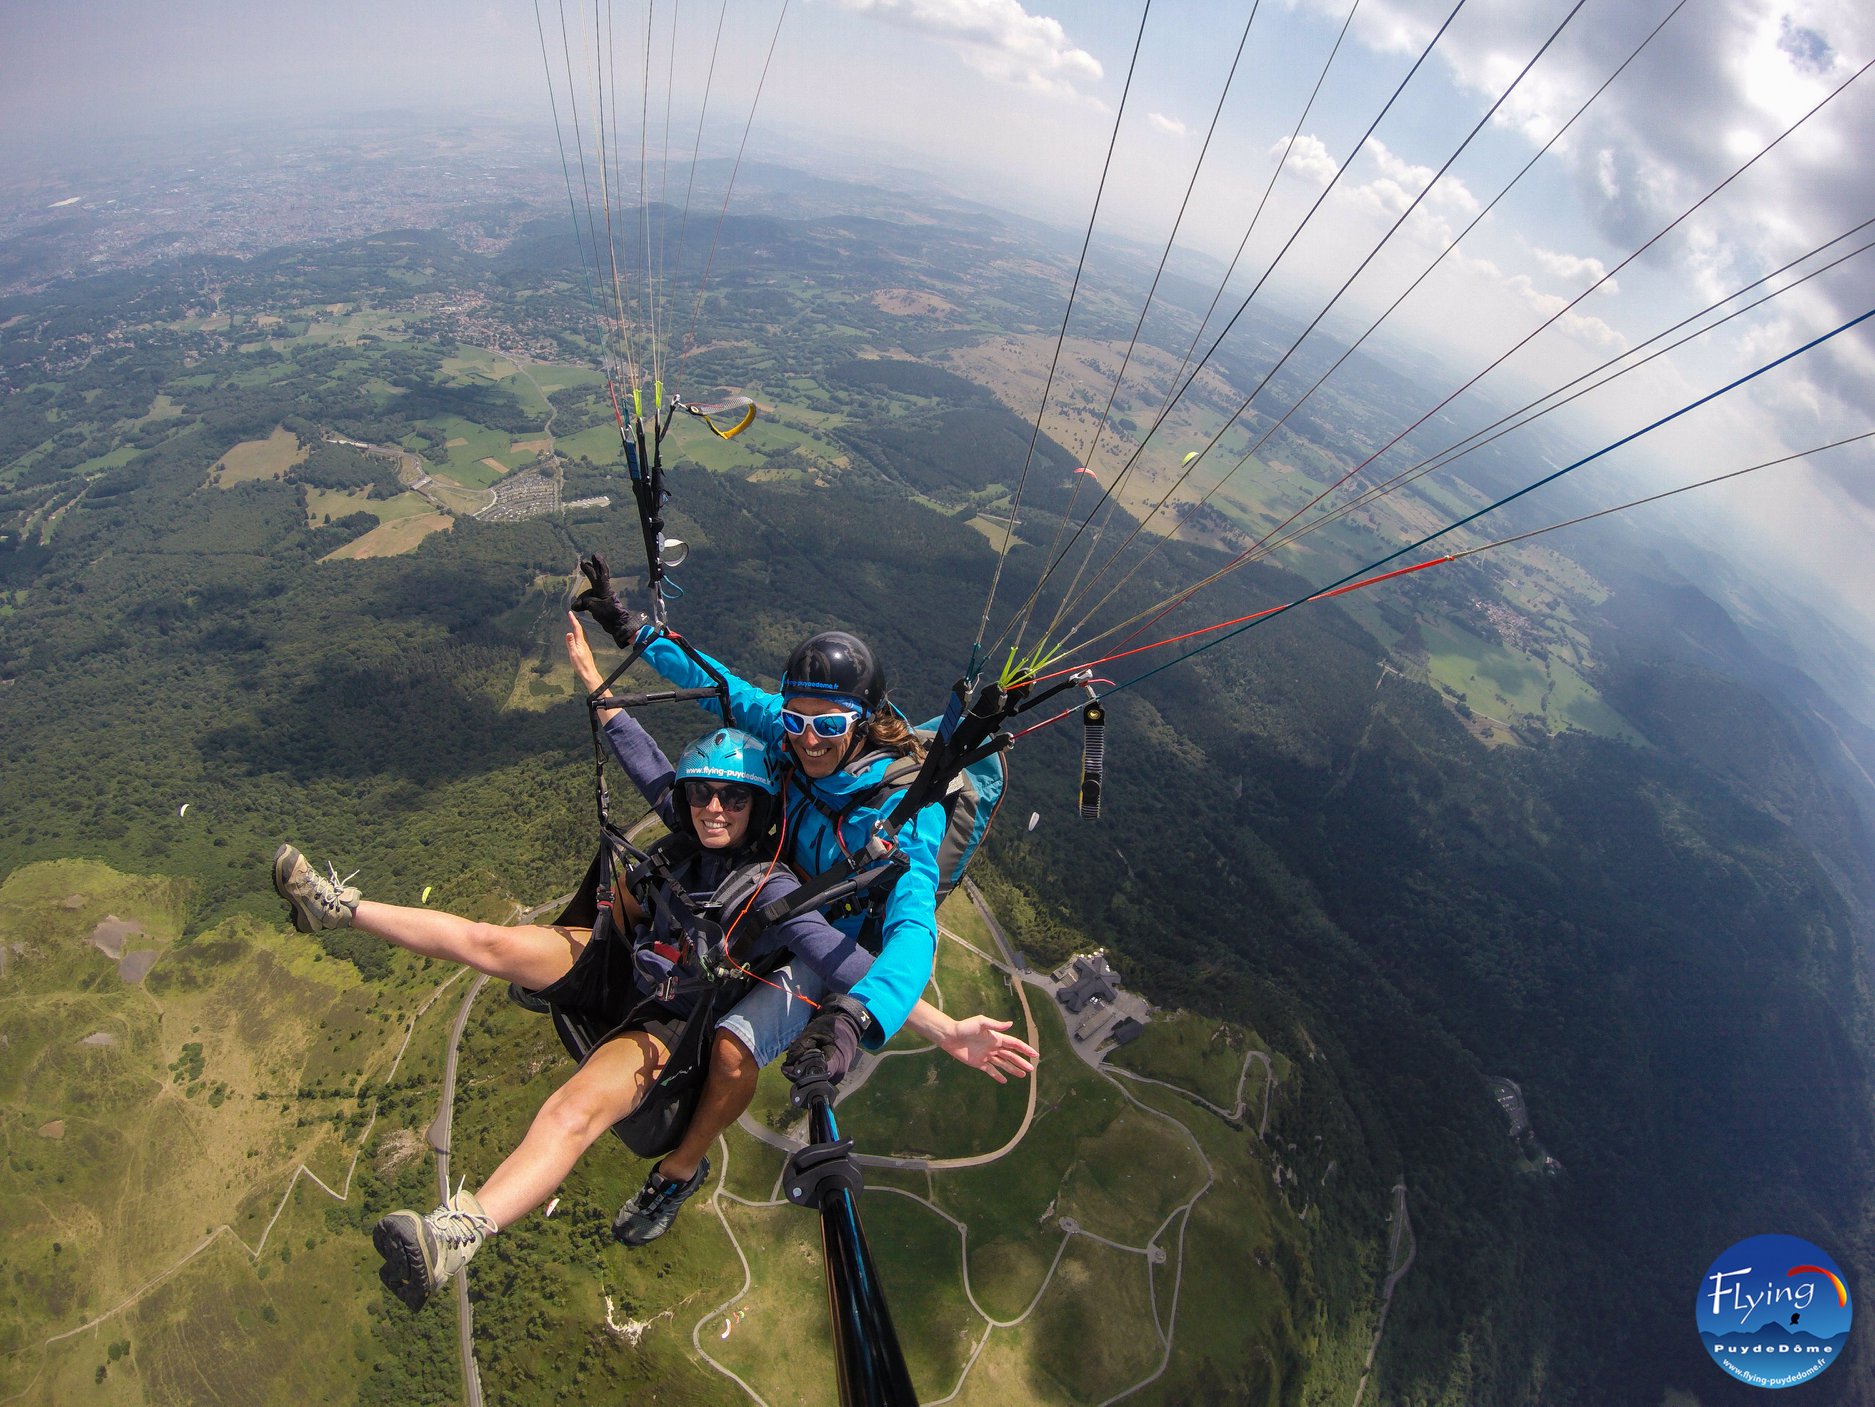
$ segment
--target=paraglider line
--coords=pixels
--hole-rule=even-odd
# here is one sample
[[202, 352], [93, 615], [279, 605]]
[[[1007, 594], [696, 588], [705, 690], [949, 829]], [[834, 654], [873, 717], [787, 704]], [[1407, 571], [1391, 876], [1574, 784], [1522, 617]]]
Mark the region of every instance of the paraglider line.
[[[1523, 542], [1559, 530], [1578, 525], [1865, 440], [1875, 438], [1875, 429], [1822, 445], [1545, 526], [1331, 588], [1306, 598], [1306, 603], [1325, 600], [1432, 567], [1455, 562], [1493, 549]], [[1087, 664], [1037, 676], [1037, 683], [1184, 641], [1275, 614], [1289, 607], [1276, 606], [1108, 655]], [[1079, 704], [1012, 734], [1016, 739], [1066, 718], [1078, 710]], [[1089, 682], [1113, 686], [1112, 680], [1098, 679]]]
[[[1196, 505], [1202, 509], [1312, 397], [1431, 274], [1490, 213], [1628, 67], [1688, 1], [1680, 0], [1581, 106], [1472, 219], [1367, 328], [1277, 420], [1261, 434], [1239, 460], [1212, 485]], [[1489, 122], [1582, 6], [1576, 5], [1469, 134], [1334, 295], [1254, 389], [1230, 419], [1195, 458], [1187, 456], [1188, 469], [1154, 509], [1156, 515], [1190, 473], [1248, 409], [1362, 273], [1381, 252], [1452, 165]], [[1318, 504], [1356, 472], [1358, 468], [1327, 486], [1244, 552], [1248, 558], [1302, 515]], [[1127, 571], [1126, 576], [1081, 617], [1070, 636], [1086, 626], [1088, 620], [1174, 536], [1169, 530]], [[1096, 636], [1091, 644], [1115, 632], [1109, 630]], [[1061, 610], [1065, 612], [1072, 602], [1064, 599]], [[1158, 616], [1139, 628], [1149, 629]], [[1166, 609], [1179, 603], [1175, 598]]]
[[[680, 361], [688, 356], [694, 346], [695, 330], [700, 317], [711, 271], [731, 198], [778, 42], [783, 22], [787, 13], [789, 0], [783, 0], [748, 116], [713, 233], [710, 246], [701, 275]], [[701, 138], [701, 119], [699, 129], [699, 143]]]
[[[1385, 497], [1397, 489], [1444, 468], [1531, 423], [1754, 310], [1875, 247], [1875, 241], [1867, 242], [1784, 286], [1672, 342], [1589, 385], [1583, 385], [1626, 358], [1663, 339], [1874, 223], [1867, 219], [1859, 225], [1710, 304], [1637, 346], [1627, 349], [1577, 377], [1359, 493], [1355, 497], [1286, 533], [1281, 528], [1348, 479], [1345, 475], [1291, 517], [1215, 571], [1146, 610], [1088, 640], [1088, 647], [1148, 615], [1152, 617], [1123, 638], [1129, 641], [1207, 587], [1251, 560], [1260, 558]], [[1573, 393], [1539, 410], [1535, 408], [1577, 386]]]
[[[1178, 210], [1164, 246], [1122, 361], [1110, 384], [1106, 400], [1083, 459], [1091, 466], [1097, 456], [1101, 439], [1108, 424], [1119, 389], [1125, 379], [1167, 263], [1182, 225], [1245, 49], [1261, 0], [1253, 0], [1250, 11]], [[1060, 561], [1056, 553], [1081, 491], [1078, 471], [1069, 503], [1057, 524], [1047, 560]], [[1044, 632], [1044, 637], [1052, 636], [1075, 586], [1091, 555], [1091, 548]], [[1025, 630], [1033, 606], [1048, 576], [1045, 572], [1018, 612]], [[1084, 472], [1098, 481], [1098, 476], [1090, 467]]]
[[[1248, 309], [1257, 294], [1339, 182], [1349, 163], [1361, 150], [1429, 56], [1467, 1], [1459, 0], [1455, 6], [1352, 149], [1349, 161], [1342, 163], [1296, 227], [1197, 365], [1155, 419], [1152, 425], [1095, 506], [1095, 512], [1115, 490], [1137, 462], [1173, 407], [1182, 399], [1239, 320]], [[1111, 566], [1137, 536], [1143, 525], [1143, 521], [1121, 544], [1107, 564]], [[1189, 475], [1192, 469], [1188, 468], [1160, 500], [1160, 507]], [[1108, 568], [1104, 566], [1085, 589], [1091, 590]], [[1001, 643], [1003, 636], [999, 635], [992, 648]]]
[[[558, 9], [562, 38], [563, 60], [569, 91], [569, 111], [575, 131], [577, 159], [581, 169], [583, 198], [586, 212], [587, 240], [591, 248], [593, 279], [600, 279], [599, 241], [594, 213], [588, 166], [585, 156], [577, 90], [570, 53], [570, 42], [563, 0]], [[609, 377], [617, 355], [612, 344], [612, 335], [603, 299], [595, 284], [589, 286], [589, 295], [600, 326], [601, 357], [606, 363]], [[576, 242], [580, 234], [576, 213], [574, 223]], [[549, 92], [553, 91], [552, 77], [549, 72]], [[622, 341], [623, 327], [618, 330]]]
[[[1083, 242], [1027, 451], [1014, 491], [995, 570], [980, 619], [972, 654], [973, 666], [987, 626], [1006, 560], [1026, 481], [1072, 315], [1123, 119], [1152, 2], [1147, 0], [1142, 9], [1140, 23]], [[1017, 622], [1013, 621], [989, 647], [992, 655]]]
[[[565, 155], [563, 133], [558, 111], [557, 96], [544, 31], [544, 22], [541, 17], [539, 0], [534, 0], [534, 7], [554, 127], [575, 239], [575, 245], [579, 255], [582, 278], [589, 302], [596, 308], [598, 300], [591, 267], [588, 261], [586, 246], [580, 237], [578, 207], [571, 188], [570, 169]], [[582, 179], [584, 174], [582, 156]]]
[[[1649, 249], [1696, 212], [1712, 200], [1800, 127], [1831, 101], [1838, 96], [1845, 90], [1870, 67], [1875, 65], [1875, 60], [1871, 60], [1860, 67], [1840, 84], [1830, 93], [1820, 100], [1809, 110], [1733, 171], [1722, 181], [1657, 232], [1619, 263], [1604, 273], [1591, 284], [1529, 333], [1499, 357], [1426, 411], [1410, 424], [1399, 431], [1387, 441], [1348, 471], [1332, 484], [1322, 493], [1317, 495], [1313, 502], [1318, 502], [1329, 492], [1352, 479], [1370, 464], [1445, 407], [1450, 404], [1466, 391], [1475, 385], [1487, 375], [1508, 360], [1543, 332], [1566, 315], [1581, 302], [1611, 280], [1618, 274], [1642, 255]], [[1273, 534], [1266, 534], [1265, 538], [1239, 554], [1238, 560], [1223, 570], [1229, 570], [1236, 565], [1248, 560], [1265, 544]], [[1349, 504], [1343, 505], [1333, 516], [1337, 516], [1347, 512], [1367, 501], [1371, 501], [1370, 496], [1365, 494]], [[1091, 645], [1112, 635], [1132, 621], [1127, 621], [1093, 637], [1086, 645]], [[1212, 576], [1181, 593], [1183, 597], [1188, 599], [1193, 592], [1209, 582], [1216, 579], [1217, 573]], [[1117, 560], [1119, 555], [1144, 526], [1143, 521], [1141, 527], [1134, 532], [1114, 555], [1108, 565], [1112, 565], [1112, 561]], [[1400, 476], [1396, 477], [1377, 487], [1383, 492], [1389, 490], [1397, 484]], [[1522, 412], [1513, 412], [1509, 415], [1493, 424], [1500, 425]], [[1474, 438], [1495, 427], [1487, 426], [1483, 430], [1477, 431], [1467, 438]], [[1596, 374], [1601, 368], [1587, 373], [1577, 379], [1578, 382]], [[1090, 610], [1077, 624], [1076, 629], [1085, 624], [1088, 615], [1093, 614]], [[1543, 396], [1528, 404], [1525, 408], [1536, 405], [1549, 396]], [[1323, 521], [1327, 521], [1326, 517], [1308, 525], [1305, 531], [1316, 526]], [[1275, 544], [1279, 546], [1301, 534], [1297, 533]], [[1155, 607], [1139, 614], [1142, 616], [1152, 614], [1159, 608]], [[1175, 595], [1168, 604], [1173, 605], [1179, 604], [1179, 595]], [[1136, 565], [1128, 574], [1128, 580], [1137, 570], [1142, 563]], [[1703, 311], [1708, 311], [1727, 300], [1722, 299]], [[1618, 356], [1605, 363], [1604, 367], [1612, 364], [1621, 358]], [[1100, 604], [1111, 598], [1114, 591], [1110, 590]], [[1439, 458], [1451, 452], [1449, 448], [1433, 458]], [[1170, 495], [1170, 490], [1167, 495], [1161, 499], [1161, 507]], [[1171, 491], [1175, 491], [1179, 485], [1175, 483]], [[1567, 389], [1567, 385], [1573, 385], [1577, 382], [1572, 382], [1560, 389]], [[1290, 519], [1285, 521], [1292, 521], [1296, 515], [1292, 514]], [[1185, 476], [1181, 476], [1179, 483], [1183, 482]], [[1139, 449], [1144, 450], [1144, 441]], [[1134, 616], [1133, 620], [1140, 619], [1140, 616]], [[1099, 581], [1099, 575], [1096, 575], [1095, 581]], [[1255, 292], [1253, 288], [1251, 297], [1254, 297]], [[1748, 284], [1746, 288], [1757, 286]], [[1216, 343], [1211, 350], [1216, 351]], [[1279, 528], [1273, 531], [1281, 531], [1281, 524]], [[1847, 238], [1846, 234], [1838, 238]], [[1554, 395], [1558, 392], [1552, 392], [1548, 395]], [[1694, 314], [1695, 318], [1702, 314]], [[1857, 229], [1863, 228], [1860, 224]], [[1766, 279], [1772, 276], [1767, 274]], [[1103, 575], [1106, 569], [1102, 568]], [[1854, 233], [1853, 229], [1848, 233]], [[1202, 369], [1202, 361], [1199, 368]], [[1158, 428], [1156, 422], [1154, 428]], [[1740, 292], [1746, 291], [1741, 288]], [[1089, 587], [1091, 590], [1092, 582]], [[1246, 455], [1246, 459], [1250, 456]]]
[[1305, 603], [1428, 544], [1624, 446], [1755, 379], [1874, 317], [1873, 308], [1713, 391], [1603, 447], [1351, 573], [1321, 591], [1312, 592], [1249, 621], [1226, 634], [1209, 641], [1176, 660], [1160, 664], [1117, 685], [1110, 693], [1124, 690], [1299, 605]]

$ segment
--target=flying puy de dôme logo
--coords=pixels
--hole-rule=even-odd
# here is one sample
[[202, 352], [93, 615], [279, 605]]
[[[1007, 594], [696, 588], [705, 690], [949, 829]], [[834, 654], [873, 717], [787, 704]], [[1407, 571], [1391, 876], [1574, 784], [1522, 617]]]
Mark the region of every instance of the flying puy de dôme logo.
[[1839, 1359], [1847, 1345], [1854, 1311], [1848, 1289], [1837, 1264], [1814, 1244], [1794, 1236], [1768, 1234], [1748, 1238], [1729, 1248], [1713, 1262], [1700, 1286], [1696, 1311], [1697, 1326], [1710, 1358], [1732, 1377], [1757, 1387], [1780, 1388], [1812, 1380]]

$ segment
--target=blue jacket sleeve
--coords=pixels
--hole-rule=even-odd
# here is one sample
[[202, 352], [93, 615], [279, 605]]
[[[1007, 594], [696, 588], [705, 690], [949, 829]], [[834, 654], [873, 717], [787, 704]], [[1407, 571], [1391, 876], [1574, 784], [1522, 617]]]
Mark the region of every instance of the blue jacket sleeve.
[[674, 767], [645, 729], [626, 713], [621, 710], [603, 725], [608, 745], [637, 788], [668, 827], [674, 824], [672, 789]]
[[[779, 715], [781, 701], [779, 696], [754, 687], [707, 655], [711, 665], [721, 673], [729, 686], [732, 717], [728, 722], [773, 746], [782, 743]], [[667, 638], [660, 637], [650, 642], [641, 657], [666, 679], [679, 688], [710, 687], [714, 681], [679, 647]], [[704, 699], [699, 702], [706, 711], [720, 715], [718, 700]]]
[[923, 809], [898, 837], [910, 863], [890, 893], [885, 910], [881, 952], [865, 976], [851, 988], [851, 995], [865, 1005], [879, 1026], [876, 1038], [866, 1043], [875, 1050], [897, 1032], [922, 995], [933, 970], [937, 936], [935, 922], [938, 848], [947, 824], [943, 806], [934, 804]]
[[[764, 929], [756, 951], [765, 954], [785, 948], [827, 982], [832, 991], [849, 991], [874, 963], [872, 955], [859, 946], [855, 938], [833, 927], [818, 911], [809, 911]], [[790, 895], [800, 887], [798, 879], [784, 870], [780, 870], [763, 885], [754, 902], [757, 907]]]

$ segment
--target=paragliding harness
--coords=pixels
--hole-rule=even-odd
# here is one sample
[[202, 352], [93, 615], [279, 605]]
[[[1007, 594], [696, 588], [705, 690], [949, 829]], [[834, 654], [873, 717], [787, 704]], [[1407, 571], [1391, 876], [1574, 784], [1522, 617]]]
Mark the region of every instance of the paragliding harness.
[[[608, 1024], [579, 1009], [554, 1005], [512, 984], [509, 993], [520, 1005], [549, 1013], [568, 1052], [581, 1061], [614, 1033], [639, 1028], [663, 1010], [663, 1003], [679, 993], [696, 996], [658, 1080], [635, 1111], [614, 1126], [614, 1132], [639, 1156], [659, 1157], [679, 1142], [707, 1076], [710, 1038], [717, 1013], [728, 1010], [764, 972], [737, 964], [729, 951], [728, 934], [760, 886], [765, 867], [756, 861], [733, 872], [706, 901], [693, 905], [673, 872], [695, 853], [695, 840], [675, 835], [641, 851], [611, 819], [600, 709], [715, 698], [725, 722], [731, 715], [727, 680], [701, 653], [665, 625], [666, 568], [684, 560], [685, 544], [665, 535], [662, 512], [670, 496], [664, 484], [660, 446], [678, 409], [701, 420], [722, 439], [740, 434], [756, 417], [755, 403], [744, 396], [709, 405], [664, 399], [660, 382], [648, 422], [635, 387], [629, 424], [614, 387], [614, 408], [645, 549], [654, 631], [645, 631], [587, 701], [594, 752], [595, 799], [601, 840], [586, 876], [555, 924], [593, 929], [593, 941], [633, 941], [616, 896], [623, 890], [675, 910], [675, 926], [684, 936], [683, 951], [659, 955], [671, 964], [670, 976], [658, 991], [636, 1004], [621, 1022]], [[612, 686], [659, 635], [671, 640], [713, 680], [711, 687], [612, 695]], [[714, 417], [733, 412], [736, 422], [727, 429]], [[616, 932], [601, 936], [601, 912]], [[680, 855], [685, 840], [693, 849]]]
[[747, 908], [772, 868], [770, 862], [756, 859], [735, 868], [707, 898], [692, 899], [677, 876], [702, 850], [693, 836], [672, 833], [643, 850], [616, 847], [609, 836], [589, 868], [587, 878], [555, 923], [593, 929], [593, 942], [634, 942], [618, 924], [613, 901], [620, 885], [649, 912], [654, 905], [670, 912], [673, 930], [683, 936], [679, 947], [646, 939], [651, 961], [635, 969], [654, 964], [666, 974], [660, 985], [614, 1021], [584, 1008], [554, 1005], [518, 990], [511, 992], [523, 1005], [546, 1010], [568, 1052], [580, 1062], [614, 1034], [637, 1029], [665, 1013], [672, 1000], [694, 999], [658, 1079], [635, 1110], [612, 1126], [614, 1133], [640, 1158], [662, 1157], [679, 1143], [707, 1079], [711, 1035], [717, 1019], [786, 959], [778, 953], [750, 966], [736, 960], [731, 946], [745, 950], [767, 924]]
[[[670, 967], [665, 983], [614, 1022], [583, 1009], [553, 1004], [515, 986], [509, 994], [523, 1006], [549, 1014], [567, 1051], [580, 1062], [612, 1035], [642, 1027], [664, 1011], [666, 1002], [679, 995], [695, 997], [658, 1079], [635, 1110], [612, 1129], [639, 1157], [661, 1157], [680, 1141], [708, 1074], [710, 1039], [718, 1015], [730, 1009], [752, 986], [785, 960], [782, 954], [752, 968], [739, 963], [731, 952], [731, 927], [736, 945], [744, 948], [768, 921], [758, 912], [738, 923], [771, 867], [758, 859], [735, 869], [706, 900], [692, 900], [676, 875], [702, 848], [691, 835], [671, 834], [642, 850], [611, 820], [600, 710], [682, 700], [717, 699], [726, 719], [729, 715], [728, 683], [706, 657], [673, 632], [662, 628], [640, 640], [587, 700], [594, 746], [595, 794], [601, 840], [584, 879], [554, 924], [593, 929], [593, 942], [633, 942], [617, 896], [631, 892], [648, 911], [653, 904], [667, 908], [684, 940], [680, 949], [656, 954]], [[712, 687], [613, 695], [612, 685], [659, 634], [673, 641], [714, 681]]]

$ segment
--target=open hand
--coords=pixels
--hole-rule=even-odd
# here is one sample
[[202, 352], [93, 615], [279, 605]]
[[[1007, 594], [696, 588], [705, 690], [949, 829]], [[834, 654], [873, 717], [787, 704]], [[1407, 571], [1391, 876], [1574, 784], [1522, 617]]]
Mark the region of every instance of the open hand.
[[1031, 1075], [1039, 1058], [1039, 1051], [1017, 1038], [1006, 1034], [1011, 1028], [1012, 1022], [995, 1020], [985, 1015], [977, 1015], [954, 1022], [952, 1032], [934, 1038], [939, 1048], [966, 1065], [982, 1071], [999, 1083], [1006, 1083], [1008, 1075], [1020, 1077]]
[[568, 616], [569, 628], [566, 637], [566, 648], [570, 664], [588, 694], [595, 692], [601, 687], [604, 677], [597, 665], [591, 649], [577, 616], [570, 610]]

